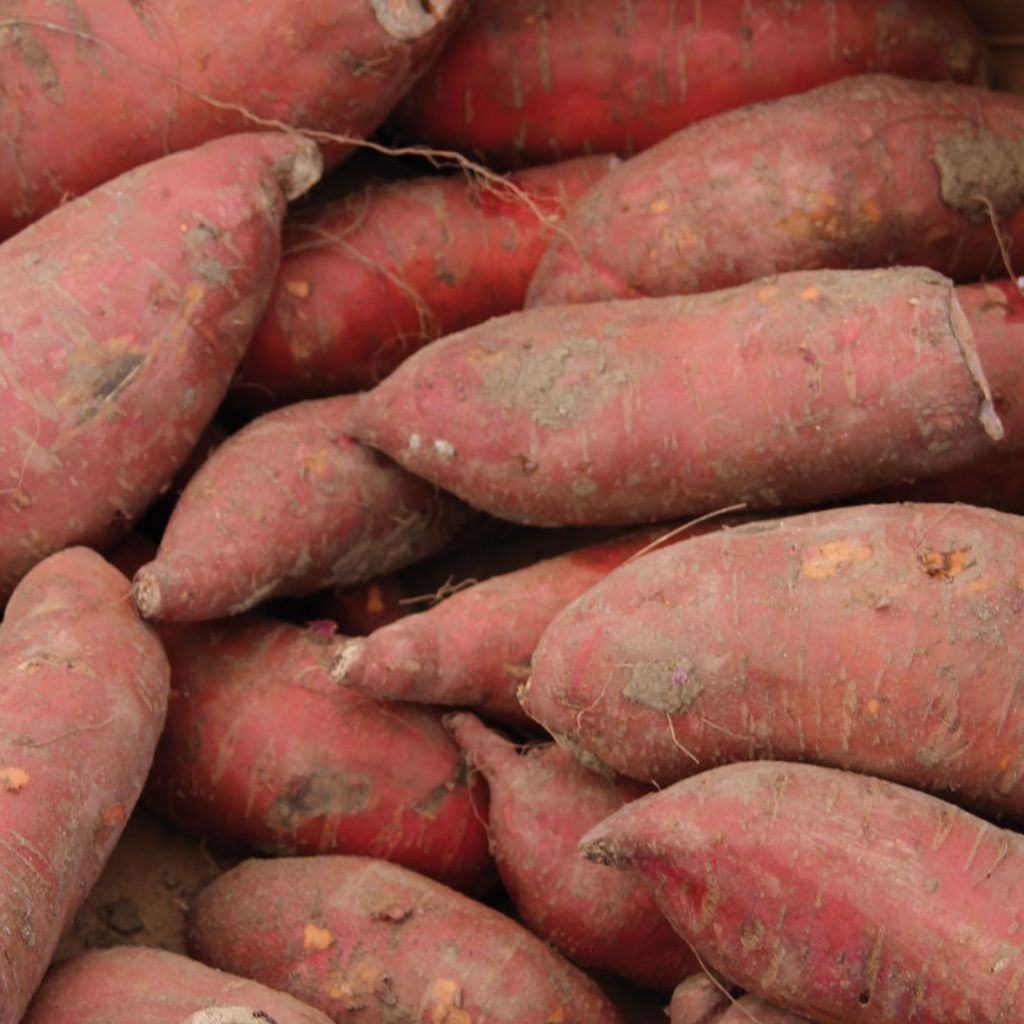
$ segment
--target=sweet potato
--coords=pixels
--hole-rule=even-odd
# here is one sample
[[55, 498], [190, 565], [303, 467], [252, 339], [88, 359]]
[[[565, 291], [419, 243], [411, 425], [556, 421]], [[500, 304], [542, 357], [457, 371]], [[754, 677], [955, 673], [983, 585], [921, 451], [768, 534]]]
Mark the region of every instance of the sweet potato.
[[183, 1024], [189, 1015], [212, 1008], [248, 1005], [263, 1012], [262, 1024], [329, 1024], [329, 1018], [287, 994], [211, 968], [181, 955], [154, 949], [120, 947], [81, 954], [53, 970], [39, 990], [21, 1024]]
[[823, 267], [859, 268], [898, 264], [926, 265], [962, 281], [1005, 272], [990, 214], [1000, 219], [1014, 246], [1024, 245], [1024, 194], [1019, 167], [1024, 151], [1024, 97], [949, 84], [918, 83], [881, 75], [854, 77], [801, 94], [725, 114], [679, 132], [612, 171], [575, 204], [563, 223], [564, 231], [541, 260], [528, 293], [527, 306], [709, 291], [780, 272]]
[[[753, 509], [808, 504], [958, 467], [991, 449], [986, 433], [1001, 436], [982, 371], [970, 355], [972, 331], [949, 280], [924, 269], [899, 268], [887, 270], [797, 272], [706, 295], [533, 310], [514, 314], [441, 340], [414, 355], [379, 386], [359, 397], [346, 427], [354, 435], [484, 511], [515, 520], [546, 525], [653, 521], [699, 513], [742, 501]], [[1014, 324], [1019, 366], [1023, 328]]]
[[486, 778], [491, 796], [488, 831], [501, 878], [524, 924], [581, 966], [612, 972], [644, 987], [671, 990], [681, 979], [697, 971], [697, 963], [688, 946], [677, 937], [648, 893], [636, 880], [615, 876], [580, 859], [576, 847], [583, 834], [626, 804], [650, 791], [630, 780], [608, 780], [588, 770], [555, 744], [535, 745], [521, 752], [470, 714], [454, 714], [445, 722], [470, 762]]
[[529, 164], [587, 152], [618, 152], [625, 155], [648, 147], [690, 123], [745, 104], [799, 92], [846, 75], [878, 70], [907, 77], [979, 80], [985, 48], [976, 28], [952, 2], [929, 0], [806, 0], [795, 4], [769, 0], [666, 3], [662, 0], [590, 0], [585, 6], [574, 0], [475, 0], [469, 16], [440, 57], [395, 111], [394, 124], [411, 137], [480, 153], [497, 165]]
[[286, 227], [282, 264], [266, 315], [257, 330], [236, 377], [236, 391], [247, 403], [292, 401], [360, 390], [374, 385], [427, 341], [523, 307], [528, 281], [568, 206], [613, 166], [613, 157], [590, 157], [526, 171], [510, 177], [512, 187], [439, 177], [370, 185], [331, 204], [315, 208]]
[[672, 999], [668, 1012], [671, 1024], [717, 1024], [718, 1019], [730, 1004], [731, 996], [727, 986], [721, 981], [703, 972], [691, 975], [678, 984], [673, 992]]
[[1024, 888], [1024, 839], [926, 794], [858, 774], [807, 765], [761, 762], [720, 767], [630, 804], [589, 833], [580, 846], [591, 860], [620, 866], [644, 879], [675, 928], [691, 942], [704, 961], [743, 987], [777, 1005], [828, 1024], [870, 1020], [874, 1024], [948, 1024], [952, 1021], [995, 1024], [1023, 1018], [1024, 992], [1018, 983], [1024, 952], [1021, 899]]
[[334, 856], [244, 862], [202, 891], [190, 910], [189, 947], [199, 959], [287, 991], [323, 1011], [338, 1024], [357, 1019], [363, 1024], [384, 1024], [405, 1019], [457, 1024], [621, 1024], [621, 1019], [594, 983], [532, 934], [498, 912], [399, 866], [367, 858]]
[[[816, 1024], [807, 1017], [776, 1007], [755, 996], [744, 995], [733, 1003], [718, 1017], [714, 1019], [714, 1024]], [[677, 1024], [674, 1020], [670, 1024]]]
[[[461, 0], [433, 0], [428, 7], [414, 0], [305, 0], [263, 0], [256, 8], [247, 0], [149, 0], [126, 3], [53, 3], [48, 0], [6, 0], [0, 25], [0, 94], [10, 98], [0, 111], [0, 238], [8, 236], [71, 196], [78, 195], [139, 164], [225, 135], [282, 124], [362, 137], [377, 125], [439, 49], [467, 5]], [[334, 161], [348, 148], [331, 144], [326, 151]]]
[[138, 618], [127, 599], [129, 582], [97, 554], [84, 548], [72, 548], [45, 559], [23, 579], [9, 600], [0, 631], [0, 907], [0, 1024], [17, 1024], [44, 973], [63, 930], [97, 878], [141, 790], [165, 714], [169, 681], [168, 663], [156, 635]]
[[1024, 727], [1024, 707], [1016, 697], [1024, 669], [1024, 520], [995, 511], [955, 505], [909, 504], [842, 508], [722, 531], [651, 553], [592, 588], [554, 621], [538, 645], [523, 701], [527, 712], [589, 762], [662, 785], [723, 762], [764, 758], [807, 761], [859, 770], [938, 792], [1024, 820], [1024, 764], [1019, 739]]
[[113, 540], [171, 481], [213, 415], [266, 303], [277, 265], [280, 225], [287, 199], [312, 184], [319, 173], [319, 157], [313, 144], [275, 132], [226, 138], [143, 166], [67, 205], [0, 246], [0, 463], [4, 464], [0, 524], [0, 601], [31, 566], [48, 554], [75, 543], [99, 546]]
[[468, 784], [463, 760], [434, 710], [376, 702], [333, 685], [327, 671], [337, 638], [261, 617], [249, 616], [228, 622], [163, 628], [174, 695], [146, 789], [146, 802], [188, 833], [275, 853], [356, 853], [393, 860], [458, 887], [480, 891], [494, 880], [484, 824], [487, 812], [486, 788], [479, 778]]
[[354, 398], [340, 396], [300, 403], [260, 416], [220, 445], [189, 482], [174, 509], [154, 561], [138, 570], [134, 579], [135, 600], [145, 617], [182, 621], [214, 619], [247, 610], [269, 596], [301, 595], [332, 584], [354, 583], [406, 565], [440, 549], [472, 514], [461, 503], [401, 469], [389, 460], [342, 435], [342, 428]]

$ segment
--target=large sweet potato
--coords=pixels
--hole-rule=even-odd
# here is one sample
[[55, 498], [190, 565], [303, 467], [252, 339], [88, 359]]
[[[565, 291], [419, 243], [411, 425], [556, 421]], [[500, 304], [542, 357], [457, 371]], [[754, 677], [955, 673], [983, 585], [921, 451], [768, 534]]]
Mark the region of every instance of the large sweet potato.
[[73, 548], [47, 558], [23, 579], [8, 603], [0, 632], [0, 955], [0, 1024], [17, 1024], [42, 977], [65, 926], [98, 877], [142, 788], [165, 714], [169, 681], [168, 663], [156, 635], [138, 617], [127, 600], [128, 581], [92, 550]]
[[646, 556], [595, 586], [556, 619], [539, 643], [523, 698], [526, 710], [591, 764], [604, 764], [638, 779], [664, 784], [723, 762], [764, 758], [808, 761], [854, 769], [940, 792], [1024, 820], [1024, 708], [1017, 696], [1024, 669], [1024, 518], [967, 506], [911, 504], [843, 508], [713, 533]]
[[529, 170], [510, 177], [508, 185], [437, 177], [369, 186], [333, 203], [312, 209], [286, 226], [282, 263], [268, 309], [243, 360], [236, 381], [236, 391], [247, 404], [290, 401], [356, 391], [375, 385], [406, 357], [428, 341], [522, 307], [530, 277], [569, 205], [613, 166], [613, 158], [592, 157]]
[[341, 396], [298, 403], [260, 416], [220, 445], [190, 480], [174, 508], [155, 560], [135, 573], [134, 599], [146, 617], [182, 621], [214, 619], [245, 611], [269, 596], [300, 595], [330, 585], [358, 582], [424, 558], [444, 546], [473, 513], [460, 502], [341, 433], [354, 398]]
[[546, 525], [637, 522], [683, 517], [743, 501], [751, 508], [794, 507], [958, 467], [991, 450], [987, 432], [999, 436], [983, 373], [971, 355], [973, 331], [984, 368], [992, 360], [1016, 416], [1020, 406], [1024, 324], [1001, 318], [975, 332], [949, 280], [927, 270], [901, 268], [877, 271], [819, 271], [788, 274], [705, 295], [532, 310], [507, 316], [434, 343], [410, 358], [378, 387], [360, 396], [347, 425], [350, 432], [471, 504], [505, 518]]
[[627, 869], [645, 880], [674, 927], [691, 942], [706, 963], [764, 999], [827, 1024], [870, 1021], [874, 1024], [951, 1024], [1004, 1024], [1024, 1018], [1024, 991], [1018, 982], [1024, 972], [1024, 839], [926, 794], [859, 774], [813, 766], [766, 762], [721, 767], [629, 804], [584, 837], [581, 846], [588, 858]]
[[858, 76], [798, 95], [724, 114], [679, 132], [612, 171], [575, 204], [563, 223], [564, 231], [539, 264], [528, 294], [528, 306], [710, 291], [779, 272], [822, 267], [857, 268], [899, 264], [927, 265], [961, 281], [1005, 272], [990, 214], [1000, 220], [1017, 247], [1024, 245], [1024, 189], [1019, 168], [1024, 150], [1024, 97], [949, 84], [918, 83], [885, 76]]
[[478, 778], [468, 782], [464, 762], [434, 709], [376, 702], [332, 684], [327, 670], [337, 639], [271, 619], [250, 616], [228, 622], [163, 628], [174, 694], [146, 790], [146, 801], [187, 833], [275, 853], [351, 853], [389, 859], [463, 889], [481, 891], [494, 881], [484, 822], [487, 814], [486, 788]]
[[201, 893], [191, 908], [189, 938], [192, 952], [203, 961], [282, 989], [322, 1010], [338, 1024], [388, 1024], [404, 1020], [442, 1024], [621, 1024], [620, 1017], [594, 983], [532, 934], [502, 914], [411, 871], [383, 861], [337, 856], [248, 861], [222, 876]]
[[49, 975], [35, 997], [22, 1024], [184, 1024], [191, 1014], [217, 1007], [248, 1006], [263, 1013], [262, 1024], [329, 1024], [329, 1017], [285, 993], [206, 966], [184, 956], [153, 949], [120, 947], [85, 953], [62, 964]]
[[[135, 166], [218, 137], [278, 123], [358, 136], [371, 132], [436, 53], [467, 5], [459, 0], [303, 0], [214, 0], [147, 0], [53, 3], [48, 0], [6, 0], [0, 13], [0, 95], [8, 98], [0, 107], [0, 238], [4, 238], [72, 196], [78, 195]], [[335, 160], [347, 150], [331, 145], [327, 153]]]
[[72, 543], [99, 545], [110, 541], [168, 485], [212, 417], [266, 303], [277, 267], [280, 226], [287, 199], [312, 184], [319, 172], [319, 157], [313, 144], [279, 133], [232, 136], [139, 168], [56, 211], [0, 247], [0, 601], [34, 562]]
[[475, 0], [469, 15], [439, 59], [397, 108], [393, 122], [413, 138], [482, 153], [489, 161], [505, 164], [535, 163], [585, 152], [629, 152], [644, 149], [690, 123], [745, 104], [799, 92], [846, 75], [878, 70], [912, 78], [978, 79], [985, 48], [976, 29], [954, 3], [941, 0], [803, 0], [797, 4], [773, 0], [681, 0], [667, 4], [664, 0], [587, 0]]

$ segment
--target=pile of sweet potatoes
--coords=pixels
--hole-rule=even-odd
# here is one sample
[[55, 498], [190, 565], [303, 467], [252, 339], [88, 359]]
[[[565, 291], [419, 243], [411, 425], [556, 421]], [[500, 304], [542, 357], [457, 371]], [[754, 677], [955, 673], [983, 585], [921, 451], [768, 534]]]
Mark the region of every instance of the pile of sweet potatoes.
[[1024, 1019], [1024, 502], [1024, 97], [991, 87], [984, 36], [955, 0], [593, 0], [283, 0], [86, 4], [9, 0], [0, 12], [0, 695], [0, 1024], [276, 1024], [718, 1024], [1008, 1024]]

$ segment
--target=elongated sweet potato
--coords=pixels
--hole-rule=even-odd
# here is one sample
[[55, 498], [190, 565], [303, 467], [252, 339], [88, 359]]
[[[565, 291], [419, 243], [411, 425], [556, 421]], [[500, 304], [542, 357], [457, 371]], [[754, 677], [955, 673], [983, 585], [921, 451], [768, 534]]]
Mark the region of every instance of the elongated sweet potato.
[[871, 1020], [875, 1024], [948, 1024], [952, 1021], [992, 1024], [1020, 1019], [1024, 1011], [1024, 991], [1017, 982], [1024, 957], [1021, 898], [1024, 887], [1024, 840], [929, 795], [862, 775], [813, 766], [765, 762], [721, 767], [632, 803], [590, 832], [581, 845], [588, 858], [632, 871], [649, 883], [663, 911], [706, 961], [736, 983], [775, 1004], [829, 1024]]
[[[0, 111], [0, 239], [54, 208], [64, 197], [78, 195], [137, 165], [218, 137], [281, 123], [362, 137], [377, 125], [438, 50], [465, 8], [464, 0], [433, 0], [428, 7], [415, 0], [263, 0], [256, 8], [247, 0], [149, 0], [127, 3], [52, 3], [47, 0], [6, 0], [0, 25], [0, 94], [12, 98]], [[326, 151], [337, 160], [347, 149], [333, 144]]]
[[796, 4], [770, 0], [684, 0], [675, 4], [657, 0], [590, 0], [585, 6], [574, 0], [474, 0], [470, 14], [442, 55], [395, 111], [394, 123], [412, 137], [484, 154], [490, 162], [508, 165], [530, 164], [586, 152], [632, 152], [646, 148], [690, 123], [745, 104], [799, 92], [846, 75], [878, 70], [913, 78], [978, 79], [985, 49], [977, 30], [955, 4], [930, 0], [804, 0]]
[[154, 949], [120, 947], [85, 953], [60, 965], [45, 979], [21, 1024], [184, 1024], [189, 1015], [214, 1008], [246, 1005], [263, 1013], [262, 1024], [329, 1024], [329, 1017], [285, 993], [211, 968], [181, 955]]
[[510, 187], [468, 182], [463, 178], [431, 178], [371, 185], [336, 202], [312, 210], [286, 227], [283, 259], [267, 313], [256, 332], [236, 377], [236, 392], [249, 403], [291, 401], [360, 390], [374, 385], [410, 354], [432, 339], [522, 308], [529, 279], [568, 206], [617, 162], [607, 157], [590, 157], [526, 171], [510, 177]]
[[539, 264], [528, 294], [528, 306], [709, 291], [780, 272], [821, 267], [856, 268], [908, 263], [929, 266], [961, 281], [1005, 272], [986, 201], [1016, 246], [1024, 245], [1024, 190], [1019, 169], [1024, 149], [1024, 97], [949, 84], [918, 83], [885, 76], [858, 76], [787, 98], [725, 114], [679, 132], [612, 171], [575, 204], [563, 223], [566, 237], [557, 239]]
[[165, 714], [169, 677], [167, 660], [156, 636], [138, 617], [127, 599], [128, 581], [98, 555], [84, 548], [73, 548], [47, 558], [24, 578], [8, 602], [0, 634], [0, 922], [0, 1024], [17, 1024], [42, 977], [65, 926], [94, 883], [119, 836], [141, 790]]
[[491, 796], [488, 831], [502, 880], [524, 924], [581, 966], [612, 972], [645, 987], [669, 990], [698, 967], [690, 948], [676, 936], [647, 891], [636, 880], [615, 876], [580, 859], [576, 845], [586, 832], [627, 803], [650, 791], [629, 780], [609, 780], [591, 772], [554, 744], [533, 746], [521, 752], [470, 714], [455, 714], [445, 720], [456, 741], [487, 781]]
[[0, 459], [3, 469], [0, 508], [0, 601], [35, 562], [69, 544], [103, 545], [127, 527], [171, 481], [215, 411], [265, 305], [276, 269], [285, 201], [316, 181], [320, 159], [313, 144], [283, 134], [265, 133], [224, 139], [144, 166], [67, 205], [0, 246]]
[[341, 433], [354, 398], [340, 396], [294, 404], [259, 417], [220, 445], [190, 480], [174, 509], [154, 561], [136, 572], [134, 590], [137, 605], [146, 617], [184, 621], [214, 619], [244, 611], [269, 596], [304, 594], [331, 584], [353, 583], [407, 565], [440, 549], [472, 514], [459, 502]]
[[[346, 429], [474, 506], [506, 518], [545, 525], [638, 522], [687, 516], [743, 501], [751, 508], [792, 507], [955, 468], [990, 450], [986, 432], [1000, 436], [983, 374], [970, 354], [972, 330], [950, 281], [928, 270], [899, 268], [879, 271], [820, 271], [789, 274], [706, 295], [533, 310], [502, 318], [434, 343], [412, 357], [375, 389], [359, 397]], [[1016, 363], [1000, 354], [1000, 371], [1020, 381], [1022, 325], [1001, 323], [1008, 349], [1016, 338]]]
[[388, 1024], [402, 1019], [473, 1024], [621, 1024], [621, 1019], [594, 983], [533, 935], [504, 915], [411, 871], [383, 861], [335, 856], [245, 862], [208, 886], [195, 901], [190, 912], [190, 948], [199, 959], [287, 991], [323, 1011], [338, 1024], [357, 1019], [366, 1024]]
[[809, 761], [868, 772], [1024, 819], [1024, 759], [1021, 755], [1024, 709], [1016, 697], [1024, 668], [1024, 519], [967, 505], [911, 504], [843, 508], [723, 531], [649, 554], [591, 589], [556, 619], [539, 643], [523, 698], [527, 712], [592, 764], [604, 764], [633, 777], [664, 784], [723, 762], [764, 758]]
[[193, 834], [275, 853], [355, 853], [389, 859], [464, 889], [483, 891], [494, 878], [484, 824], [487, 812], [486, 788], [478, 778], [469, 783], [461, 756], [433, 709], [376, 702], [332, 684], [327, 670], [338, 639], [271, 619], [250, 616], [235, 621], [162, 628], [175, 693], [146, 788], [146, 802], [182, 829]]

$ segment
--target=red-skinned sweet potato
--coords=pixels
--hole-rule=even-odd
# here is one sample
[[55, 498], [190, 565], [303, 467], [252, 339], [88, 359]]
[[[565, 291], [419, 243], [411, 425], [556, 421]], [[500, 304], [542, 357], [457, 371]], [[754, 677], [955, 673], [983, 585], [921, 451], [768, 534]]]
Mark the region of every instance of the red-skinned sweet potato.
[[[367, 134], [384, 117], [436, 53], [466, 7], [463, 0], [437, 0], [426, 6], [414, 0], [264, 1], [256, 8], [246, 0], [220, 0], [213, 5], [192, 0], [148, 0], [144, 3], [51, 4], [48, 0], [7, 0], [0, 28], [4, 59], [0, 69], [0, 95], [15, 97], [0, 112], [0, 239], [57, 206], [65, 197], [78, 195], [135, 166], [225, 135], [284, 124], [356, 136]], [[348, 148], [333, 144], [325, 148], [332, 159], [339, 159]]]
[[162, 632], [170, 661], [173, 696], [146, 790], [146, 802], [186, 832], [273, 853], [352, 853], [389, 859], [464, 889], [482, 891], [494, 880], [484, 823], [487, 811], [486, 788], [479, 779], [468, 782], [464, 762], [433, 709], [379, 703], [333, 685], [327, 671], [338, 638], [265, 618], [250, 616], [230, 622], [163, 627]]
[[249, 609], [268, 596], [301, 595], [332, 584], [354, 583], [409, 564], [442, 548], [472, 514], [464, 505], [341, 433], [354, 398], [340, 396], [291, 405], [257, 418], [220, 445], [189, 482], [174, 509], [154, 561], [135, 573], [135, 600], [145, 617], [181, 621], [216, 619]]
[[517, 166], [588, 152], [629, 153], [646, 148], [690, 123], [742, 105], [799, 92], [846, 75], [882, 71], [910, 78], [980, 79], [985, 47], [976, 29], [954, 3], [921, 0], [898, 4], [887, 0], [807, 0], [794, 5], [774, 0], [717, 0], [712, 4], [691, 0], [670, 4], [660, 0], [592, 0], [584, 7], [575, 0], [475, 0], [468, 17], [432, 67], [398, 107], [392, 122], [411, 137], [483, 154], [491, 163]]
[[826, 1024], [870, 1020], [875, 1024], [948, 1024], [952, 1021], [992, 1024], [1017, 1020], [1024, 1014], [1024, 992], [1016, 982], [1024, 949], [1021, 901], [1024, 890], [1024, 839], [926, 794], [858, 774], [814, 766], [763, 762], [720, 767], [626, 806], [583, 838], [581, 848], [591, 860], [624, 868], [644, 879], [675, 928], [691, 942], [704, 961], [738, 984], [773, 1003]]
[[585, 833], [626, 804], [651, 790], [627, 779], [610, 780], [591, 772], [554, 744], [532, 746], [521, 752], [470, 714], [453, 714], [445, 722], [469, 760], [486, 778], [491, 796], [487, 829], [502, 880], [524, 924], [581, 966], [613, 973], [644, 987], [670, 990], [683, 978], [697, 971], [697, 962], [689, 948], [673, 932], [647, 891], [636, 880], [613, 876], [578, 857], [577, 844]]
[[529, 170], [510, 177], [510, 187], [456, 177], [372, 184], [336, 202], [309, 211], [286, 226], [281, 267], [267, 310], [235, 378], [237, 394], [248, 403], [280, 402], [333, 395], [373, 387], [411, 353], [433, 339], [522, 308], [529, 279], [568, 206], [617, 162], [607, 157], [592, 157]]
[[[513, 314], [434, 343], [410, 358], [378, 387], [358, 397], [346, 429], [478, 508], [506, 518], [543, 525], [642, 522], [691, 515], [743, 501], [752, 509], [808, 504], [955, 468], [991, 449], [987, 432], [1000, 437], [982, 371], [970, 355], [972, 330], [950, 281], [928, 270], [898, 268], [878, 271], [822, 271], [788, 274], [705, 295], [542, 309]], [[1004, 330], [1007, 352], [1017, 338], [1016, 364], [999, 353], [1000, 385], [1011, 379], [1019, 393], [1021, 328]]]
[[984, 199], [1016, 245], [1024, 245], [1024, 196], [1017, 168], [1024, 150], [1024, 97], [949, 84], [918, 83], [885, 76], [858, 76], [798, 95], [725, 114], [679, 132], [612, 171], [575, 204], [563, 223], [565, 231], [540, 262], [528, 293], [527, 306], [710, 291], [780, 272], [823, 267], [860, 268], [897, 264], [929, 266], [962, 282], [1005, 273], [997, 237]]
[[968, 506], [894, 504], [845, 508], [734, 528], [651, 553], [594, 587], [555, 620], [538, 645], [523, 699], [525, 710], [588, 762], [662, 785], [724, 762], [765, 758], [808, 761], [857, 770], [940, 792], [1024, 821], [1024, 765], [1019, 738], [1024, 729], [1024, 710], [1016, 696], [1024, 670], [1024, 518]]
[[329, 1018], [285, 993], [206, 966], [184, 956], [153, 949], [120, 947], [83, 954], [63, 963], [49, 975], [35, 997], [22, 1024], [183, 1024], [189, 1015], [215, 1007], [249, 1006], [265, 1013], [264, 1024], [328, 1024]]
[[473, 1024], [621, 1024], [621, 1019], [594, 983], [528, 931], [494, 910], [401, 867], [378, 860], [335, 856], [244, 862], [202, 891], [190, 910], [189, 947], [199, 959], [287, 991], [323, 1011], [338, 1024], [347, 1024], [357, 1011], [360, 1022], [382, 1024], [403, 1019]]
[[62, 208], [0, 246], [0, 457], [4, 468], [0, 507], [0, 598], [39, 559], [70, 544], [104, 545], [116, 537], [171, 481], [216, 410], [268, 298], [278, 260], [280, 224], [287, 200], [317, 180], [320, 159], [313, 144], [283, 134], [267, 133], [226, 138], [139, 168]]
[[128, 600], [128, 581], [94, 552], [74, 547], [45, 559], [24, 578], [9, 600], [0, 632], [0, 878], [0, 1024], [17, 1024], [42, 977], [63, 930], [100, 873], [141, 790], [165, 714], [169, 676], [167, 660], [155, 634], [138, 617]]
[[677, 985], [673, 992], [668, 1012], [671, 1024], [716, 1024], [720, 1016], [730, 1004], [731, 996], [727, 986], [720, 980], [702, 972], [688, 977]]

